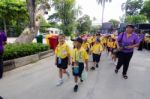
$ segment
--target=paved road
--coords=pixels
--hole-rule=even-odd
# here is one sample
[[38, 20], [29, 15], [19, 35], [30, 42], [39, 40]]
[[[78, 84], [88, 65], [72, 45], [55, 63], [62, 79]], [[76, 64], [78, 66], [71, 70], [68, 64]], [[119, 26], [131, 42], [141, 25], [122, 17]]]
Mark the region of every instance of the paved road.
[[142, 52], [135, 52], [134, 56], [131, 63], [129, 71], [129, 78], [128, 80], [124, 80], [121, 76], [121, 71], [117, 76], [114, 72], [115, 67], [108, 56], [104, 53], [103, 52], [102, 59], [102, 60], [100, 64], [100, 68], [95, 71], [96, 72], [89, 71], [88, 76], [88, 80], [87, 80], [82, 84], [80, 84], [80, 88], [78, 93], [73, 93], [73, 88], [74, 84], [72, 76], [69, 80], [65, 75], [65, 84], [59, 87], [56, 87], [56, 83], [58, 79], [57, 74], [57, 68], [53, 65], [54, 57], [52, 56], [50, 57], [29, 65], [16, 69], [6, 73], [4, 79], [0, 80], [0, 95], [4, 96], [4, 99], [150, 99], [150, 64], [149, 66], [150, 60], [150, 52], [146, 51]]

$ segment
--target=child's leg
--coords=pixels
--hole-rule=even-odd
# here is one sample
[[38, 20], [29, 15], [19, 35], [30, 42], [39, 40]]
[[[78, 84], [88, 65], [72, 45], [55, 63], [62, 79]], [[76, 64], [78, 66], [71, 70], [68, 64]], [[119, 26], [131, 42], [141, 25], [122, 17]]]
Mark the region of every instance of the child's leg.
[[59, 78], [62, 79], [63, 75], [63, 69], [60, 68], [59, 71]]

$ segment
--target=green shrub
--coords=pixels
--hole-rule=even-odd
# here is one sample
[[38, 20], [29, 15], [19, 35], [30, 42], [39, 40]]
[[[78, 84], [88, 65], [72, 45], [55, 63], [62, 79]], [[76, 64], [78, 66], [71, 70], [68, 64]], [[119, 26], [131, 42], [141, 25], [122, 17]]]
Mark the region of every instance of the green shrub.
[[9, 44], [5, 46], [4, 59], [4, 60], [8, 60], [17, 58], [26, 56], [35, 54], [40, 52], [49, 50], [49, 46], [42, 44], [35, 43], [32, 43], [28, 44]]

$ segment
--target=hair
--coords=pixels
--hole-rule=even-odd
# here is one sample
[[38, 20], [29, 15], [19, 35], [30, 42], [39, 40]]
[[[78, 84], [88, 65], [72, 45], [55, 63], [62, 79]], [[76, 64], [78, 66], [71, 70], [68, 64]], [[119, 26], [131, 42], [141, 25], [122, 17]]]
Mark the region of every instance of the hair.
[[61, 36], [65, 38], [65, 35], [63, 34], [59, 34], [59, 38]]

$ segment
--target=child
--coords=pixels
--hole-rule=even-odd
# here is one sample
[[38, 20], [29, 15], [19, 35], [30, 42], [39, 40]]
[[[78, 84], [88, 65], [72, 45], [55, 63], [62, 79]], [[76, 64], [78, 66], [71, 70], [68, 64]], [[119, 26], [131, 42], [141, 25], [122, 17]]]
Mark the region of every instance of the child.
[[100, 61], [101, 54], [103, 50], [102, 44], [100, 43], [100, 39], [97, 38], [95, 43], [92, 47], [91, 49], [93, 57], [93, 61], [94, 65], [91, 69], [91, 70], [95, 70], [95, 67], [97, 67], [98, 69], [99, 65], [98, 65]]
[[86, 38], [83, 38], [83, 42], [82, 46], [87, 52], [89, 55], [90, 44], [88, 43]]
[[69, 73], [65, 70], [67, 69], [69, 64], [70, 64], [70, 50], [69, 46], [65, 43], [65, 36], [62, 34], [60, 34], [58, 38], [59, 42], [59, 43], [55, 50], [56, 58], [55, 59], [55, 63], [57, 66], [59, 70], [59, 77], [60, 79], [57, 85], [57, 86], [61, 86], [59, 85], [63, 84], [63, 78], [62, 80], [63, 76], [63, 73], [66, 73], [69, 78]]
[[88, 57], [87, 53], [85, 49], [81, 47], [83, 42], [84, 41], [80, 38], [77, 38], [76, 41], [76, 47], [77, 48], [73, 49], [72, 58], [73, 64], [74, 62], [73, 69], [73, 73], [75, 82], [74, 91], [75, 92], [79, 91], [78, 90], [78, 80], [80, 77], [80, 81], [83, 82], [82, 78], [81, 77], [82, 73], [84, 69], [84, 63], [86, 66], [86, 70], [88, 70]]

